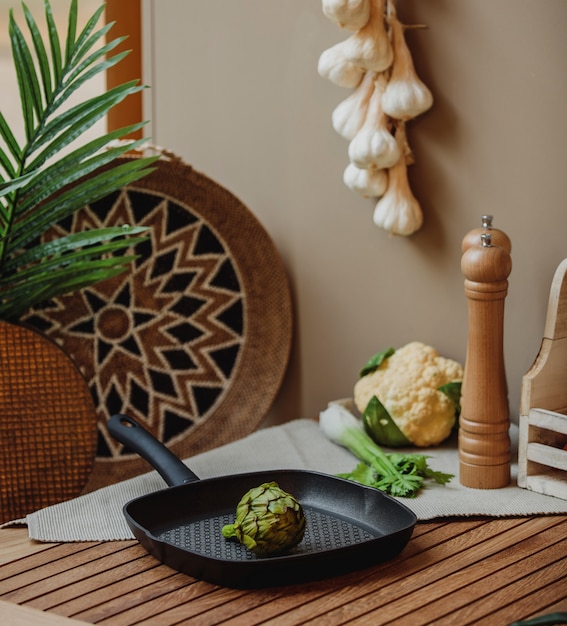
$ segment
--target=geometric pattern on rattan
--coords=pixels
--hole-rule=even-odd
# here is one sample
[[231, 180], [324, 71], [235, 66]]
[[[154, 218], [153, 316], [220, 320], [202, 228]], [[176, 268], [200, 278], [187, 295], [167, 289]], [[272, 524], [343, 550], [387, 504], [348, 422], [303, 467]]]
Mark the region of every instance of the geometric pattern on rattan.
[[129, 272], [77, 292], [54, 299], [31, 312], [25, 321], [52, 339], [72, 357], [89, 384], [97, 410], [98, 441], [95, 469], [90, 489], [148, 470], [147, 465], [108, 435], [106, 424], [110, 415], [120, 412], [133, 416], [177, 454], [184, 457], [233, 440], [254, 430], [265, 416], [281, 384], [289, 357], [292, 324], [291, 301], [286, 273], [273, 242], [255, 216], [230, 192], [181, 161], [161, 158], [151, 175], [83, 209], [56, 227], [48, 236], [109, 225], [134, 224], [148, 227], [149, 238], [133, 249], [138, 256]]
[[[140, 256], [129, 273], [52, 301], [26, 320], [57, 340], [71, 353], [91, 384], [91, 390], [99, 406], [109, 413], [126, 413], [144, 421], [151, 415], [159, 416], [159, 436], [162, 441], [170, 442], [187, 431], [195, 423], [206, 418], [221, 398], [241, 351], [244, 323], [240, 284], [230, 256], [207, 224], [179, 204], [147, 192], [125, 190], [83, 210], [69, 229], [75, 232], [110, 222], [134, 223], [151, 228], [152, 240], [139, 244], [133, 251]], [[100, 458], [125, 454], [122, 446], [101, 432], [97, 453]]]

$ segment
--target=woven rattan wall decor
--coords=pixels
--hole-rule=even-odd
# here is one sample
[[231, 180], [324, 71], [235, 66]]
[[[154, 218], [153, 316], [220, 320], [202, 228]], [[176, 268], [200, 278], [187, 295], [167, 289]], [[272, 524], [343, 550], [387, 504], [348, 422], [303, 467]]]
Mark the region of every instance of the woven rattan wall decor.
[[79, 495], [85, 486], [93, 467], [96, 445], [96, 416], [94, 403], [87, 384], [74, 364], [64, 351], [38, 332], [19, 325], [0, 322], [0, 523], [18, 519], [34, 511]]
[[249, 209], [228, 190], [177, 158], [163, 155], [152, 173], [118, 193], [84, 209], [58, 228], [69, 231], [113, 224], [133, 224], [149, 226], [149, 239], [134, 249], [139, 256], [131, 272], [52, 302], [41, 309], [31, 312], [26, 321], [50, 337], [72, 357], [88, 382], [97, 407], [98, 443], [95, 466], [87, 490], [150, 470], [147, 464], [113, 440], [105, 427], [109, 416], [119, 411], [138, 419], [176, 454], [183, 458], [242, 437], [257, 428], [271, 407], [287, 369], [292, 335], [292, 311], [289, 284], [283, 263], [270, 236]]

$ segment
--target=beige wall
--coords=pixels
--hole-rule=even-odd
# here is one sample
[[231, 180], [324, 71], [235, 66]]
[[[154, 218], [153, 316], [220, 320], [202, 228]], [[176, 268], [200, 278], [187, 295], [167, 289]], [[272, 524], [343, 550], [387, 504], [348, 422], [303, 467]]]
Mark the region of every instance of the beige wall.
[[418, 339], [435, 346], [445, 355], [464, 361], [467, 338], [467, 308], [460, 265], [462, 236], [479, 223], [482, 213], [492, 213], [513, 242], [513, 264], [505, 315], [505, 356], [513, 418], [518, 410], [521, 379], [537, 355], [544, 324], [550, 283], [557, 264], [567, 256], [567, 174], [565, 166], [567, 81], [565, 73], [567, 8], [566, 0], [398, 0], [399, 16], [407, 23], [427, 23], [428, 29], [409, 32], [408, 39], [419, 74], [435, 95], [434, 108], [409, 126], [409, 138], [417, 160], [410, 173], [411, 185], [425, 212], [425, 226], [412, 238], [392, 238], [372, 224], [373, 203], [354, 195], [342, 183], [348, 144], [331, 129], [331, 111], [349, 92], [319, 78], [316, 69], [319, 53], [347, 35], [323, 16], [319, 0], [144, 0], [145, 81], [152, 86], [149, 100], [154, 142], [168, 147], [237, 195], [258, 216], [277, 244], [291, 277], [297, 317], [297, 327], [290, 372], [270, 417], [270, 422], [317, 414], [329, 400], [350, 395], [359, 367], [376, 351]]
[[[25, 134], [19, 93], [9, 37], [9, 11], [13, 10], [16, 22], [23, 30], [27, 39], [28, 33], [21, 2], [17, 0], [0, 0], [0, 109], [13, 133], [20, 143], [24, 140]], [[75, 104], [82, 101], [86, 98], [101, 92], [105, 87], [105, 75], [101, 73], [93, 77], [68, 99], [68, 105]], [[51, 0], [51, 5], [55, 21], [60, 33], [66, 33], [70, 0]], [[34, 17], [42, 34], [46, 35], [44, 0], [26, 0], [25, 4], [29, 9]], [[83, 27], [86, 22], [95, 12], [101, 4], [98, 0], [81, 0], [79, 4], [78, 17], [78, 24]], [[81, 140], [85, 142], [100, 136], [106, 132], [106, 119], [101, 119], [81, 135]]]

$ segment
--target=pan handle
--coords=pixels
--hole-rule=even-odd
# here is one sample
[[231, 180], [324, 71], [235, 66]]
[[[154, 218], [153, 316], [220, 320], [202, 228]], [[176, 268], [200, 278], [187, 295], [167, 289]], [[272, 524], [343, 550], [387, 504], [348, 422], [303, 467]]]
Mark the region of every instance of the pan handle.
[[138, 454], [152, 466], [171, 487], [197, 481], [198, 477], [174, 454], [161, 442], [135, 420], [127, 415], [116, 414], [109, 419], [107, 424], [109, 432], [114, 438]]

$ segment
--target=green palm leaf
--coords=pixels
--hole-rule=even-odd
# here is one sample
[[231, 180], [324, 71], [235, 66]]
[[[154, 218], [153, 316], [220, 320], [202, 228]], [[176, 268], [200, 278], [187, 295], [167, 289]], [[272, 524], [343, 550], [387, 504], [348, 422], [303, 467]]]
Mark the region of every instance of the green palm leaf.
[[[70, 234], [55, 240], [45, 242], [28, 249], [5, 264], [6, 272], [16, 271], [20, 267], [25, 267], [47, 257], [60, 256], [67, 264], [71, 257], [69, 253], [89, 246], [90, 254], [101, 255], [110, 252], [115, 248], [106, 242], [129, 235], [144, 233], [147, 228], [126, 225], [114, 227], [107, 227]], [[146, 237], [130, 238], [129, 245], [133, 246], [147, 239]], [[7, 281], [12, 279], [4, 277], [0, 279], [0, 285]], [[23, 271], [17, 275], [19, 280], [25, 277]], [[123, 246], [120, 240], [117, 245]]]
[[[15, 159], [21, 159], [21, 150], [14, 136], [5, 119], [4, 115], [0, 111], [0, 136], [8, 148], [9, 151]], [[10, 177], [16, 175], [6, 154], [5, 156], [9, 165], [7, 165], [2, 161], [2, 165]], [[3, 155], [4, 151], [2, 151]]]
[[[123, 248], [122, 242], [117, 241], [90, 248], [82, 248], [62, 257], [54, 257], [42, 263], [42, 267], [33, 266], [25, 268], [19, 273], [17, 278], [19, 283], [27, 289], [32, 288], [38, 284], [42, 284], [47, 278], [46, 271], [49, 271], [51, 276], [55, 275], [60, 277], [66, 275], [70, 272], [76, 274], [75, 268], [70, 267], [70, 263], [76, 263], [77, 267], [89, 268], [93, 259], [97, 258], [102, 254], [110, 253]], [[113, 266], [123, 264], [125, 258], [132, 259], [137, 257], [114, 256], [103, 260], [106, 266]], [[141, 238], [134, 241], [135, 244], [146, 238]], [[97, 263], [95, 267], [100, 267], [101, 263]], [[4, 283], [0, 282], [0, 289]], [[48, 282], [53, 282], [52, 277]], [[11, 286], [15, 283], [10, 283]]]
[[63, 69], [59, 36], [57, 30], [50, 4], [46, 3], [45, 8], [45, 12], [51, 55], [51, 65], [53, 72], [53, 78], [55, 85], [60, 82]]
[[36, 55], [40, 68], [43, 86], [45, 101], [49, 101], [52, 95], [52, 86], [51, 73], [45, 47], [35, 20], [27, 7], [24, 4], [24, 12], [27, 24], [32, 37], [32, 42], [36, 51]]
[[[37, 205], [64, 186], [74, 183], [82, 177], [111, 162], [129, 150], [134, 149], [142, 144], [143, 139], [126, 144], [119, 145], [100, 152], [101, 147], [108, 145], [108, 134], [102, 138], [96, 139], [70, 153], [43, 170], [46, 176], [41, 179], [32, 178], [29, 183], [20, 187], [20, 195], [21, 199], [18, 207], [14, 214], [17, 217], [30, 209], [36, 209]], [[114, 137], [122, 135], [124, 130], [131, 129], [130, 132], [138, 129], [141, 125], [135, 125], [110, 134]], [[151, 163], [152, 159], [146, 162]]]
[[65, 59], [67, 64], [70, 62], [73, 54], [73, 49], [75, 41], [77, 22], [77, 0], [73, 0], [70, 8], [68, 24], [67, 35], [65, 53]]
[[0, 197], [9, 195], [10, 194], [26, 185], [29, 182], [39, 177], [41, 173], [37, 171], [33, 171], [21, 176], [18, 176], [13, 179], [9, 180], [4, 180], [0, 185]]
[[36, 306], [38, 302], [44, 302], [65, 293], [78, 290], [120, 274], [127, 270], [134, 257], [120, 257], [122, 258], [104, 259], [89, 268], [83, 267], [80, 273], [71, 268], [55, 274], [57, 278], [57, 282], [50, 276], [43, 275], [42, 281], [36, 281], [31, 285], [29, 280], [24, 284], [15, 284], [13, 291], [14, 299], [5, 299], [0, 307], [0, 313], [3, 319], [17, 319], [23, 310]]
[[[133, 81], [126, 87], [120, 86], [100, 96], [91, 99], [69, 110], [46, 124], [46, 128], [28, 150], [30, 159], [36, 150], [47, 142], [50, 142], [44, 150], [26, 167], [26, 171], [37, 169], [45, 164], [48, 160], [68, 146], [105, 115], [107, 111], [130, 95], [140, 90]], [[131, 131], [131, 127], [110, 133], [101, 138], [101, 141], [107, 144]], [[137, 127], [141, 128], [142, 124]]]
[[104, 5], [101, 5], [90, 18], [75, 42], [73, 54], [79, 57], [83, 56], [94, 44], [99, 38], [105, 35], [108, 30], [112, 27], [112, 24], [108, 24], [99, 29], [90, 40], [89, 37], [94, 30], [98, 22], [104, 11]]
[[[121, 52], [110, 58], [105, 58], [105, 55], [112, 51], [124, 38], [112, 41], [102, 49], [94, 54], [78, 68], [75, 68], [72, 75], [66, 77], [53, 103], [53, 108], [59, 108], [69, 97], [73, 93], [82, 86], [86, 82], [98, 74], [115, 65], [128, 55], [129, 51]], [[87, 67], [102, 56], [103, 60], [98, 64], [86, 71]]]
[[13, 12], [10, 12], [10, 25], [9, 32], [12, 45], [12, 51], [22, 106], [22, 110], [25, 127], [26, 137], [28, 140], [33, 135], [34, 123], [34, 95], [37, 85], [37, 80], [33, 68], [33, 62], [30, 55], [25, 54], [26, 45], [21, 32], [14, 21]]
[[67, 105], [70, 96], [89, 80], [121, 61], [128, 52], [113, 53], [123, 38], [105, 41], [112, 24], [98, 25], [105, 6], [100, 6], [81, 29], [77, 24], [78, 1], [71, 0], [63, 45], [54, 20], [49, 0], [44, 0], [47, 36], [43, 37], [36, 20], [26, 6], [22, 3], [29, 42], [11, 10], [9, 18], [9, 33], [22, 110], [25, 139], [21, 146], [0, 112], [0, 319], [16, 320], [30, 308], [46, 300], [109, 278], [127, 270], [136, 255], [125, 254], [126, 250], [143, 240], [145, 229], [137, 226], [103, 228], [68, 235], [51, 241], [42, 241], [43, 236], [55, 223], [147, 174], [156, 157], [115, 160], [140, 147], [141, 141], [116, 143], [120, 139], [142, 127], [143, 123], [110, 132], [82, 144], [74, 145], [82, 134], [107, 114], [112, 107], [143, 88], [137, 81], [130, 81], [72, 106]]
[[[133, 160], [107, 170], [95, 177], [86, 179], [76, 184], [56, 196], [51, 196], [48, 201], [24, 219], [14, 223], [12, 236], [6, 247], [9, 253], [15, 252], [19, 249], [35, 239], [49, 228], [56, 222], [61, 220], [85, 205], [98, 201], [118, 189], [140, 178], [138, 160]], [[153, 161], [150, 157], [147, 161]]]

